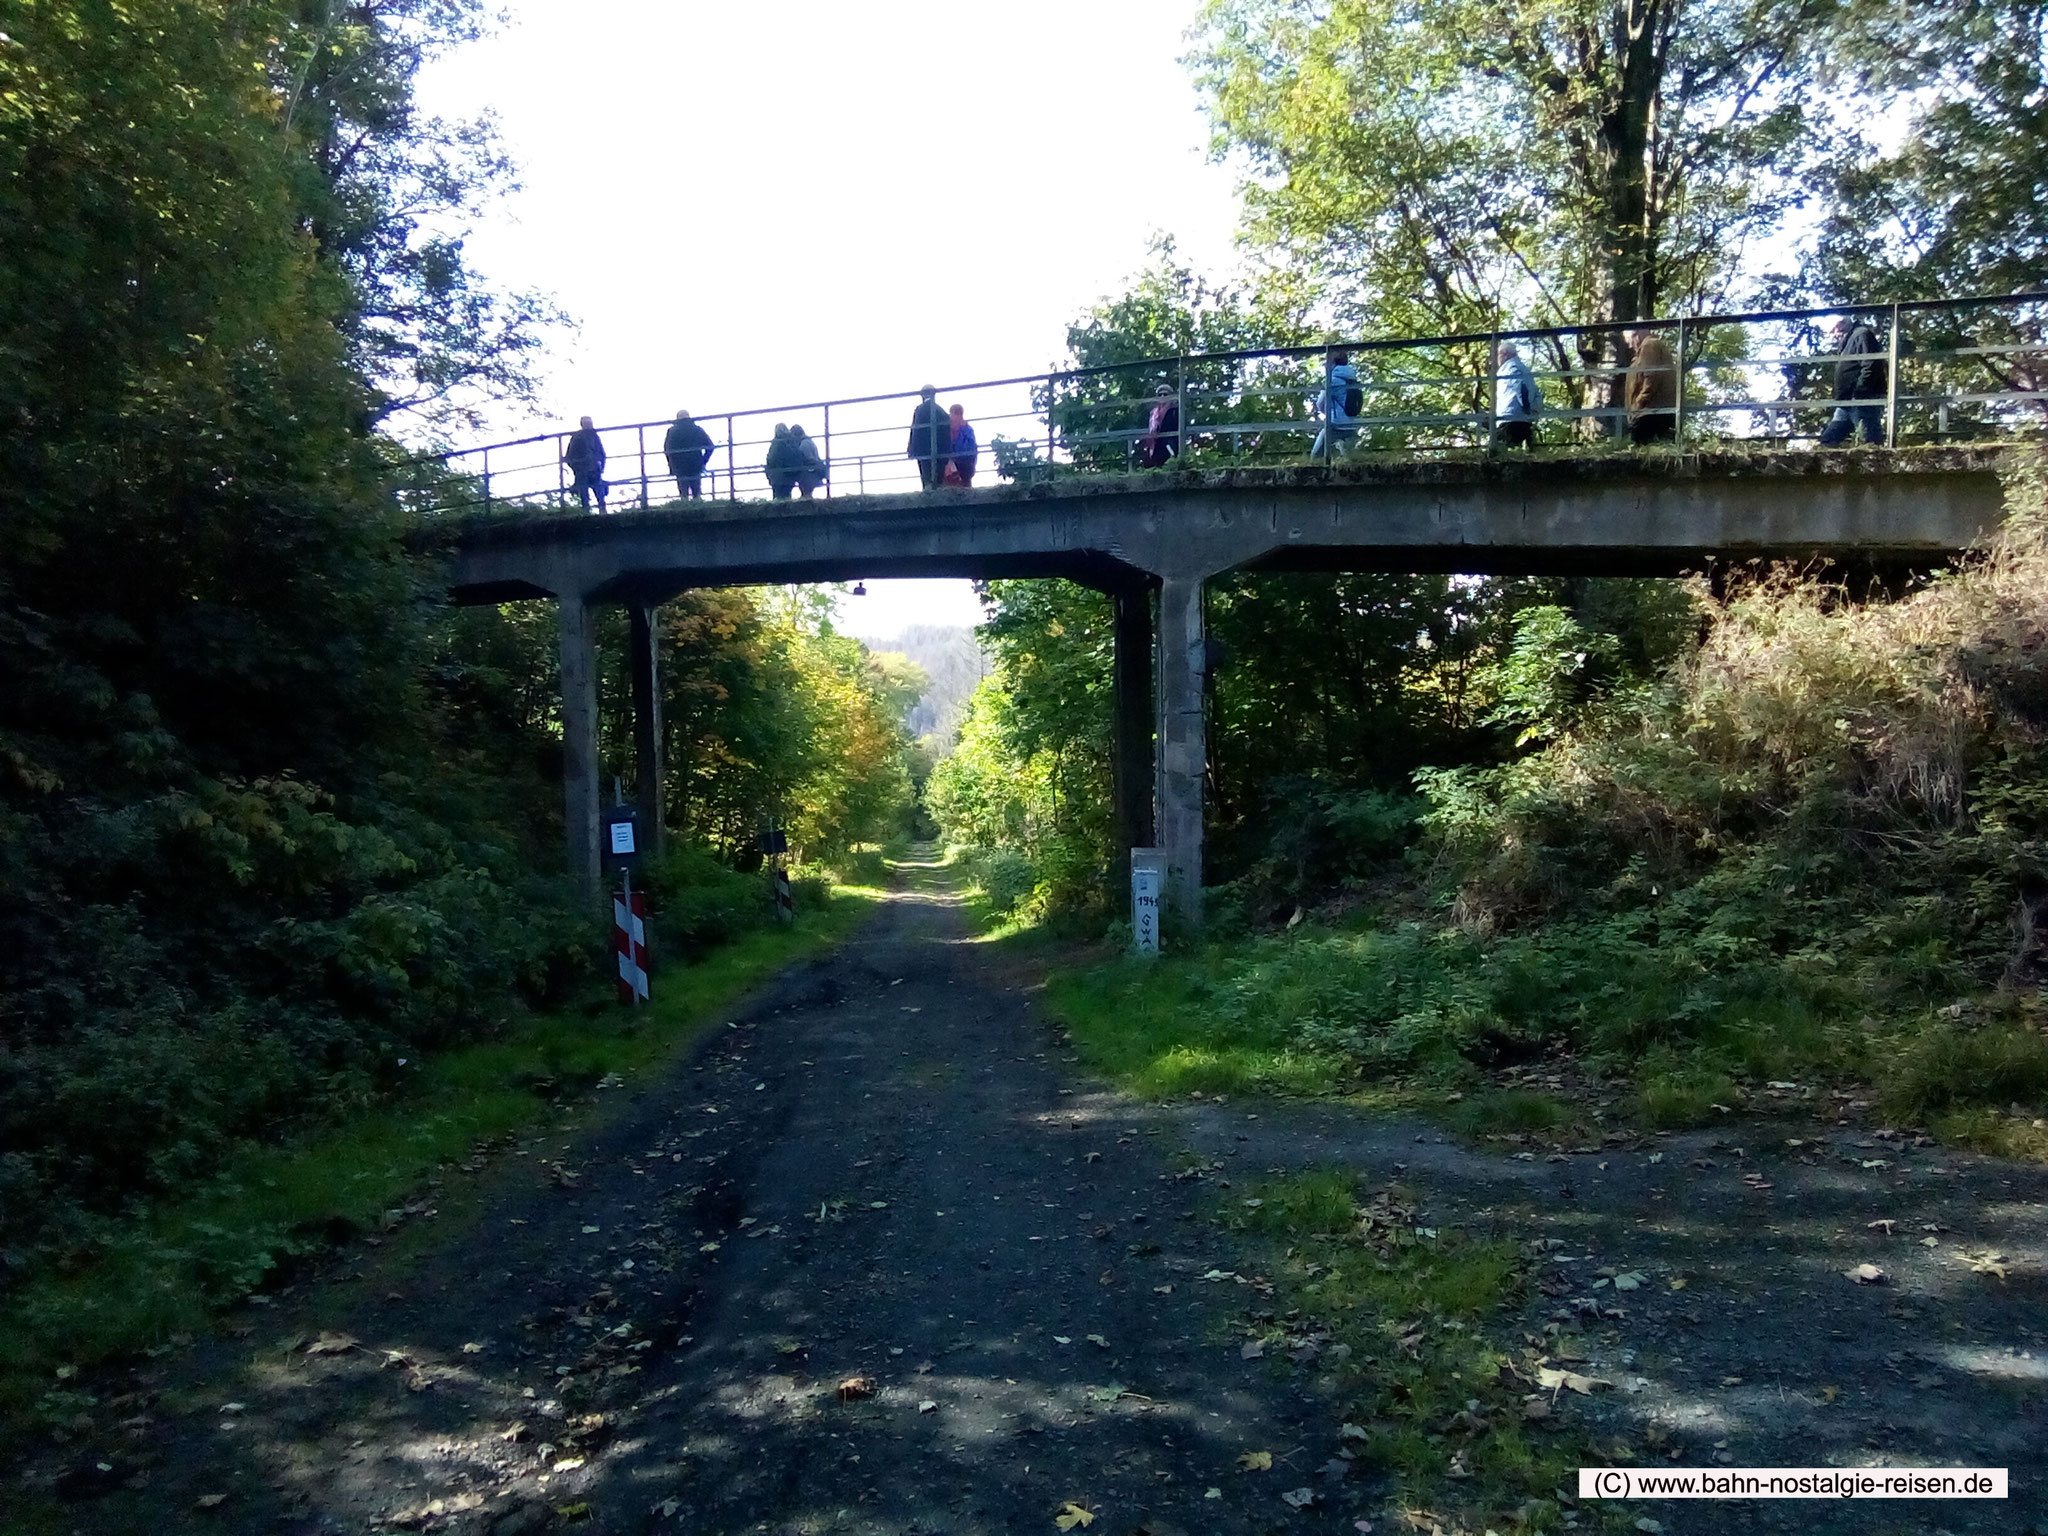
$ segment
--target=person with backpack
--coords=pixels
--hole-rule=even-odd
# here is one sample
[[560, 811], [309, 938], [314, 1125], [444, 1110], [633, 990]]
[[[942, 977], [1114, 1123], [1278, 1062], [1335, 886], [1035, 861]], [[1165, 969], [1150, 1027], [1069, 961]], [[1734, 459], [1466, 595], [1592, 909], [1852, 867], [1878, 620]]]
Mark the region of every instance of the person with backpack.
[[1886, 399], [1888, 391], [1888, 368], [1883, 341], [1868, 320], [1841, 317], [1834, 326], [1835, 354], [1840, 359], [1833, 371], [1834, 399], [1838, 402], [1830, 420], [1818, 439], [1820, 447], [1838, 446], [1852, 439], [1860, 428], [1865, 440], [1874, 445], [1885, 442], [1884, 407], [1855, 402]]
[[1534, 424], [1542, 409], [1542, 395], [1534, 374], [1514, 343], [1502, 342], [1498, 348], [1495, 378], [1495, 417], [1494, 446], [1501, 448], [1519, 447], [1530, 450], [1535, 445]]
[[812, 499], [815, 491], [827, 480], [828, 470], [815, 441], [799, 423], [789, 427], [789, 440], [794, 457], [795, 483], [803, 499]]
[[591, 417], [580, 417], [579, 429], [568, 438], [562, 460], [572, 474], [572, 488], [584, 510], [589, 510], [591, 497], [594, 492], [600, 513], [606, 512], [609, 484], [601, 477], [608, 456]]
[[929, 491], [938, 488], [943, 482], [951, 440], [947, 412], [936, 404], [936, 388], [927, 384], [920, 392], [920, 401], [913, 411], [907, 451], [907, 456], [917, 461], [923, 489]]
[[676, 482], [678, 499], [702, 499], [701, 475], [716, 446], [709, 435], [692, 418], [687, 409], [679, 412], [665, 434], [664, 451], [670, 472]]
[[1358, 429], [1356, 423], [1363, 412], [1363, 391], [1356, 371], [1344, 349], [1332, 348], [1327, 357], [1325, 386], [1319, 402], [1324, 422], [1312, 445], [1311, 457], [1326, 458], [1356, 440]]

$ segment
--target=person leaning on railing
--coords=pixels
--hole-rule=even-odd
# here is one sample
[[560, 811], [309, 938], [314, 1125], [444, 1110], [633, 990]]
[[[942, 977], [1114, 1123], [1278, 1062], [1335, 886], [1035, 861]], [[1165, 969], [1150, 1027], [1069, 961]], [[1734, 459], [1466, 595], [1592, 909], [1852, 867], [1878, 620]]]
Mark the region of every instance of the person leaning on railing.
[[1888, 374], [1882, 342], [1874, 326], [1867, 321], [1841, 317], [1832, 330], [1837, 343], [1832, 354], [1840, 358], [1833, 371], [1835, 412], [1819, 438], [1819, 446], [1836, 446], [1849, 441], [1860, 427], [1868, 443], [1881, 444], [1884, 440], [1883, 407], [1877, 404], [1863, 405], [1854, 402], [1882, 400], [1887, 396]]
[[812, 499], [815, 491], [827, 480], [828, 469], [815, 442], [799, 423], [789, 428], [789, 440], [794, 456], [795, 482], [803, 499]]
[[1631, 440], [1637, 446], [1674, 439], [1679, 384], [1675, 359], [1664, 340], [1646, 327], [1636, 327], [1627, 333], [1632, 354], [1627, 374], [1625, 397]]
[[664, 452], [670, 472], [676, 482], [678, 499], [701, 499], [701, 475], [716, 445], [686, 410], [681, 410], [667, 430], [664, 441]]
[[773, 430], [763, 467], [772, 497], [776, 499], [788, 499], [797, 483], [802, 461], [793, 441], [789, 424], [777, 423]]
[[1520, 447], [1527, 449], [1534, 447], [1534, 424], [1542, 408], [1542, 394], [1532, 371], [1520, 355], [1518, 347], [1513, 342], [1502, 342], [1498, 348], [1495, 378], [1496, 387], [1494, 444], [1499, 448]]

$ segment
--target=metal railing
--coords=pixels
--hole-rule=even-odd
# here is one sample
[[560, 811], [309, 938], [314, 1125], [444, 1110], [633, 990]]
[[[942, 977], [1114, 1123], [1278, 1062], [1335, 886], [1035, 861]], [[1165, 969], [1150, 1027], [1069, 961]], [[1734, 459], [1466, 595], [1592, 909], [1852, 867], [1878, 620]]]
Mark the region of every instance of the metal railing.
[[[958, 460], [968, 484], [1148, 468], [1329, 463], [1368, 453], [1423, 456], [1506, 451], [1498, 410], [1504, 344], [1523, 350], [1544, 403], [1531, 425], [1531, 447], [1600, 451], [1629, 447], [1638, 435], [1664, 450], [1809, 442], [1845, 425], [1885, 444], [1998, 440], [2038, 432], [2048, 420], [2048, 292], [1861, 306], [1853, 305], [1177, 355], [951, 386], [937, 392], [942, 406], [960, 405], [979, 442], [975, 461]], [[814, 490], [825, 497], [921, 490], [924, 484], [909, 434], [918, 390], [697, 415], [715, 445], [697, 481], [702, 497], [738, 501], [814, 491], [765, 468], [773, 424], [801, 425], [815, 443], [826, 471]], [[408, 494], [422, 509], [443, 513], [575, 507], [579, 502], [564, 455], [572, 431], [554, 430], [408, 461], [418, 474]], [[683, 483], [663, 455], [668, 419], [605, 427], [607, 507], [676, 501]], [[1628, 381], [1650, 371], [1675, 374], [1678, 386], [1668, 404], [1631, 416]], [[1822, 323], [1844, 316], [1870, 324], [1874, 349], [1848, 355], [1833, 350]], [[1641, 329], [1665, 338], [1672, 366], [1648, 371], [1634, 362], [1624, 334]], [[1878, 365], [1854, 397], [1836, 395], [1836, 371], [1847, 365]], [[1356, 379], [1336, 373], [1341, 353]]]

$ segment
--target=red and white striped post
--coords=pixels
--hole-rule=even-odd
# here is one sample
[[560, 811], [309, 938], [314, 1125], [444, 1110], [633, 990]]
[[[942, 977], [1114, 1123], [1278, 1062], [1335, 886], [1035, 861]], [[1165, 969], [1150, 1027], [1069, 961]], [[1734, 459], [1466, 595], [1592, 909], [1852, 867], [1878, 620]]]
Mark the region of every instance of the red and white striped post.
[[614, 946], [617, 958], [617, 977], [618, 999], [621, 1004], [636, 1004], [649, 999], [645, 893], [631, 891], [629, 875], [622, 894], [614, 897]]

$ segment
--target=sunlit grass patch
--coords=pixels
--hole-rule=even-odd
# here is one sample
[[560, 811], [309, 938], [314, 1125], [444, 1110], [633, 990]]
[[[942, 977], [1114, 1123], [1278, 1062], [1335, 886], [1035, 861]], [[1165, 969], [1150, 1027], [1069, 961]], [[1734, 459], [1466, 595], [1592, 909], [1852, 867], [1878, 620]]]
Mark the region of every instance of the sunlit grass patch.
[[1134, 1093], [1153, 1098], [1222, 1093], [1319, 1094], [1337, 1088], [1344, 1065], [1337, 1055], [1304, 1049], [1278, 1019], [1225, 1017], [1201, 1006], [1210, 986], [1201, 957], [1153, 960], [1122, 959], [1054, 979], [1046, 993], [1086, 1060]]
[[[215, 1312], [274, 1282], [294, 1264], [356, 1233], [377, 1230], [398, 1217], [427, 1179], [487, 1144], [547, 1120], [550, 1130], [578, 1129], [606, 1103], [563, 1105], [615, 1073], [625, 1083], [669, 1060], [739, 994], [786, 965], [836, 942], [872, 911], [872, 901], [844, 889], [826, 910], [807, 912], [796, 927], [752, 930], [707, 953], [698, 963], [658, 970], [651, 1004], [639, 1010], [597, 1008], [532, 1019], [504, 1038], [423, 1059], [412, 1094], [280, 1147], [247, 1149], [228, 1158], [210, 1187], [102, 1230], [91, 1253], [69, 1271], [31, 1277], [14, 1292], [0, 1322], [0, 1411], [34, 1413], [58, 1366], [82, 1369], [108, 1359], [167, 1347], [206, 1328]], [[449, 1208], [460, 1196], [437, 1191], [434, 1203]]]
[[1349, 1169], [1324, 1169], [1253, 1182], [1216, 1197], [1211, 1213], [1249, 1246], [1247, 1259], [1274, 1287], [1273, 1304], [1251, 1310], [1248, 1330], [1272, 1359], [1302, 1357], [1302, 1340], [1320, 1341], [1315, 1360], [1341, 1404], [1330, 1430], [1334, 1448], [1391, 1477], [1396, 1506], [1437, 1512], [1443, 1528], [1522, 1533], [1560, 1529], [1552, 1490], [1563, 1486], [1582, 1455], [1583, 1434], [1535, 1422], [1531, 1352], [1503, 1345], [1495, 1335], [1523, 1283], [1525, 1259], [1512, 1242], [1423, 1224], [1412, 1196], [1398, 1186], [1368, 1193]]
[[1721, 1113], [1717, 1106], [1732, 1108], [1740, 1101], [1737, 1087], [1727, 1073], [1709, 1064], [1694, 1062], [1660, 1061], [1653, 1059], [1639, 1080], [1634, 1106], [1637, 1118], [1649, 1128], [1680, 1129], [1709, 1123]]

